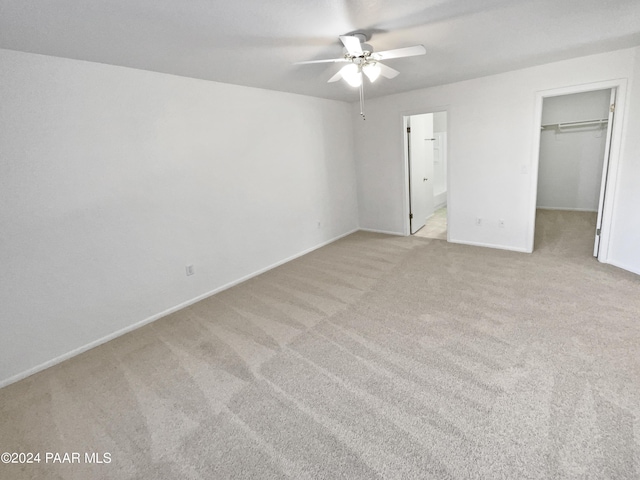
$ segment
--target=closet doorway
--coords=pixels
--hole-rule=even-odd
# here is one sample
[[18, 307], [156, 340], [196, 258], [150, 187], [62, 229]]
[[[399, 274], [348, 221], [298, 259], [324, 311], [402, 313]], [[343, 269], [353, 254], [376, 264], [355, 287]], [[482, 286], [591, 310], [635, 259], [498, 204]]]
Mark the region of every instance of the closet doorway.
[[616, 109], [616, 102], [619, 98], [619, 85], [608, 84], [607, 88], [581, 89], [561, 94], [541, 95], [539, 99], [540, 114], [538, 154], [537, 159], [537, 185], [533, 241], [535, 249], [553, 249], [556, 253], [585, 256], [593, 255], [604, 261], [606, 257], [605, 247], [608, 241], [608, 232], [611, 221], [614, 178], [615, 171], [617, 140], [620, 131]]
[[405, 148], [405, 154], [407, 165], [407, 184], [409, 215], [409, 233], [417, 236], [447, 240], [447, 111], [436, 112], [404, 116]]

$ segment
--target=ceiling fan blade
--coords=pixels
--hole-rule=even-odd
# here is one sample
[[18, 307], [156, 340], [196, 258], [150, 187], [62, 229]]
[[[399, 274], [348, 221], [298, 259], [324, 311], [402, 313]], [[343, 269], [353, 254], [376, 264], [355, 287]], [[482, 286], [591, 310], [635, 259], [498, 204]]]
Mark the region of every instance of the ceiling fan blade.
[[339, 37], [342, 42], [349, 53], [349, 54], [353, 56], [358, 57], [363, 55], [360, 39], [355, 36], [344, 35]]
[[347, 59], [343, 58], [336, 58], [334, 59], [326, 59], [307, 61], [296, 62], [292, 64], [295, 65], [312, 64], [321, 63], [331, 63], [344, 62], [348, 61]]
[[386, 78], [390, 79], [396, 77], [400, 72], [392, 68], [380, 63], [376, 63], [380, 68], [380, 74]]
[[337, 73], [328, 80], [328, 83], [339, 81], [342, 77], [341, 71], [338, 71]]
[[376, 52], [371, 55], [377, 60], [386, 60], [396, 58], [406, 57], [426, 54], [426, 48], [422, 45], [418, 45], [414, 46], [396, 49], [384, 51]]

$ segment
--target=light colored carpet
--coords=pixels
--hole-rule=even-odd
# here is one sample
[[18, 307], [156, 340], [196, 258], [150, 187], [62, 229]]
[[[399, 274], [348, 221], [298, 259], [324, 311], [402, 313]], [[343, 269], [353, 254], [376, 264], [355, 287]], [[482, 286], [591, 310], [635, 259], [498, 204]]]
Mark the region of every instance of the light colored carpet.
[[420, 237], [436, 239], [447, 240], [447, 210], [446, 206], [435, 211], [433, 215], [429, 218], [427, 220], [424, 226], [413, 235], [415, 235]]
[[567, 257], [579, 257], [587, 259], [593, 256], [597, 218], [597, 212], [584, 212], [538, 209], [536, 213], [536, 226], [534, 244], [534, 252]]
[[[0, 479], [427, 479], [635, 479], [640, 473], [639, 423], [640, 407], [640, 277], [595, 261], [578, 237], [589, 234], [585, 221], [565, 213], [542, 213], [533, 255], [450, 244], [442, 241], [364, 233], [355, 234], [0, 391], [0, 451], [111, 453], [111, 463], [99, 465], [0, 465]], [[572, 228], [558, 233], [558, 225]]]

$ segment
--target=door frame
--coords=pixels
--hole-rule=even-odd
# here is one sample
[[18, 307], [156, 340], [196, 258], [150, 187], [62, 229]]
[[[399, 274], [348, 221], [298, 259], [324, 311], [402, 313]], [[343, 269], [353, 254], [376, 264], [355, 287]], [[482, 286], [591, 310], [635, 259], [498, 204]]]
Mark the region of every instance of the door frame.
[[[446, 123], [447, 133], [447, 163], [446, 167], [447, 179], [447, 225], [449, 225], [450, 215], [450, 174], [449, 147], [450, 115], [449, 106], [426, 107], [408, 110], [400, 112], [400, 124], [402, 128], [400, 132], [403, 151], [403, 206], [402, 210], [403, 214], [403, 236], [411, 236], [410, 225], [410, 196], [409, 173], [409, 164], [408, 147], [406, 127], [406, 118], [414, 115], [433, 114], [444, 111], [447, 115]], [[447, 227], [447, 241], [449, 241], [450, 231]]]
[[615, 202], [618, 170], [619, 165], [627, 94], [627, 79], [615, 79], [613, 80], [564, 87], [547, 90], [537, 91], [535, 97], [533, 149], [531, 180], [530, 211], [527, 252], [532, 253], [534, 248], [539, 164], [543, 100], [549, 97], [561, 96], [598, 90], [617, 89], [615, 117], [611, 137], [610, 155], [605, 186], [606, 193], [603, 204], [599, 254], [597, 258], [601, 262], [608, 263], [611, 228]]

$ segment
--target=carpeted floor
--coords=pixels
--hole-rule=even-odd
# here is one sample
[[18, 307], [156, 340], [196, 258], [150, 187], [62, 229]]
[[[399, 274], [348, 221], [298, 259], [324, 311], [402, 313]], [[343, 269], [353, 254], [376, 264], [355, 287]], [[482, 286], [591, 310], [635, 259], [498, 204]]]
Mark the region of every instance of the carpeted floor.
[[[34, 376], [0, 390], [0, 451], [42, 452], [41, 464], [0, 465], [1, 479], [379, 479], [635, 479], [640, 475], [640, 277], [598, 262], [591, 257], [589, 215], [541, 211], [533, 255], [450, 244], [436, 240], [357, 233]], [[44, 452], [82, 453], [81, 464], [44, 464]], [[110, 463], [87, 465], [83, 453], [110, 454]]]

